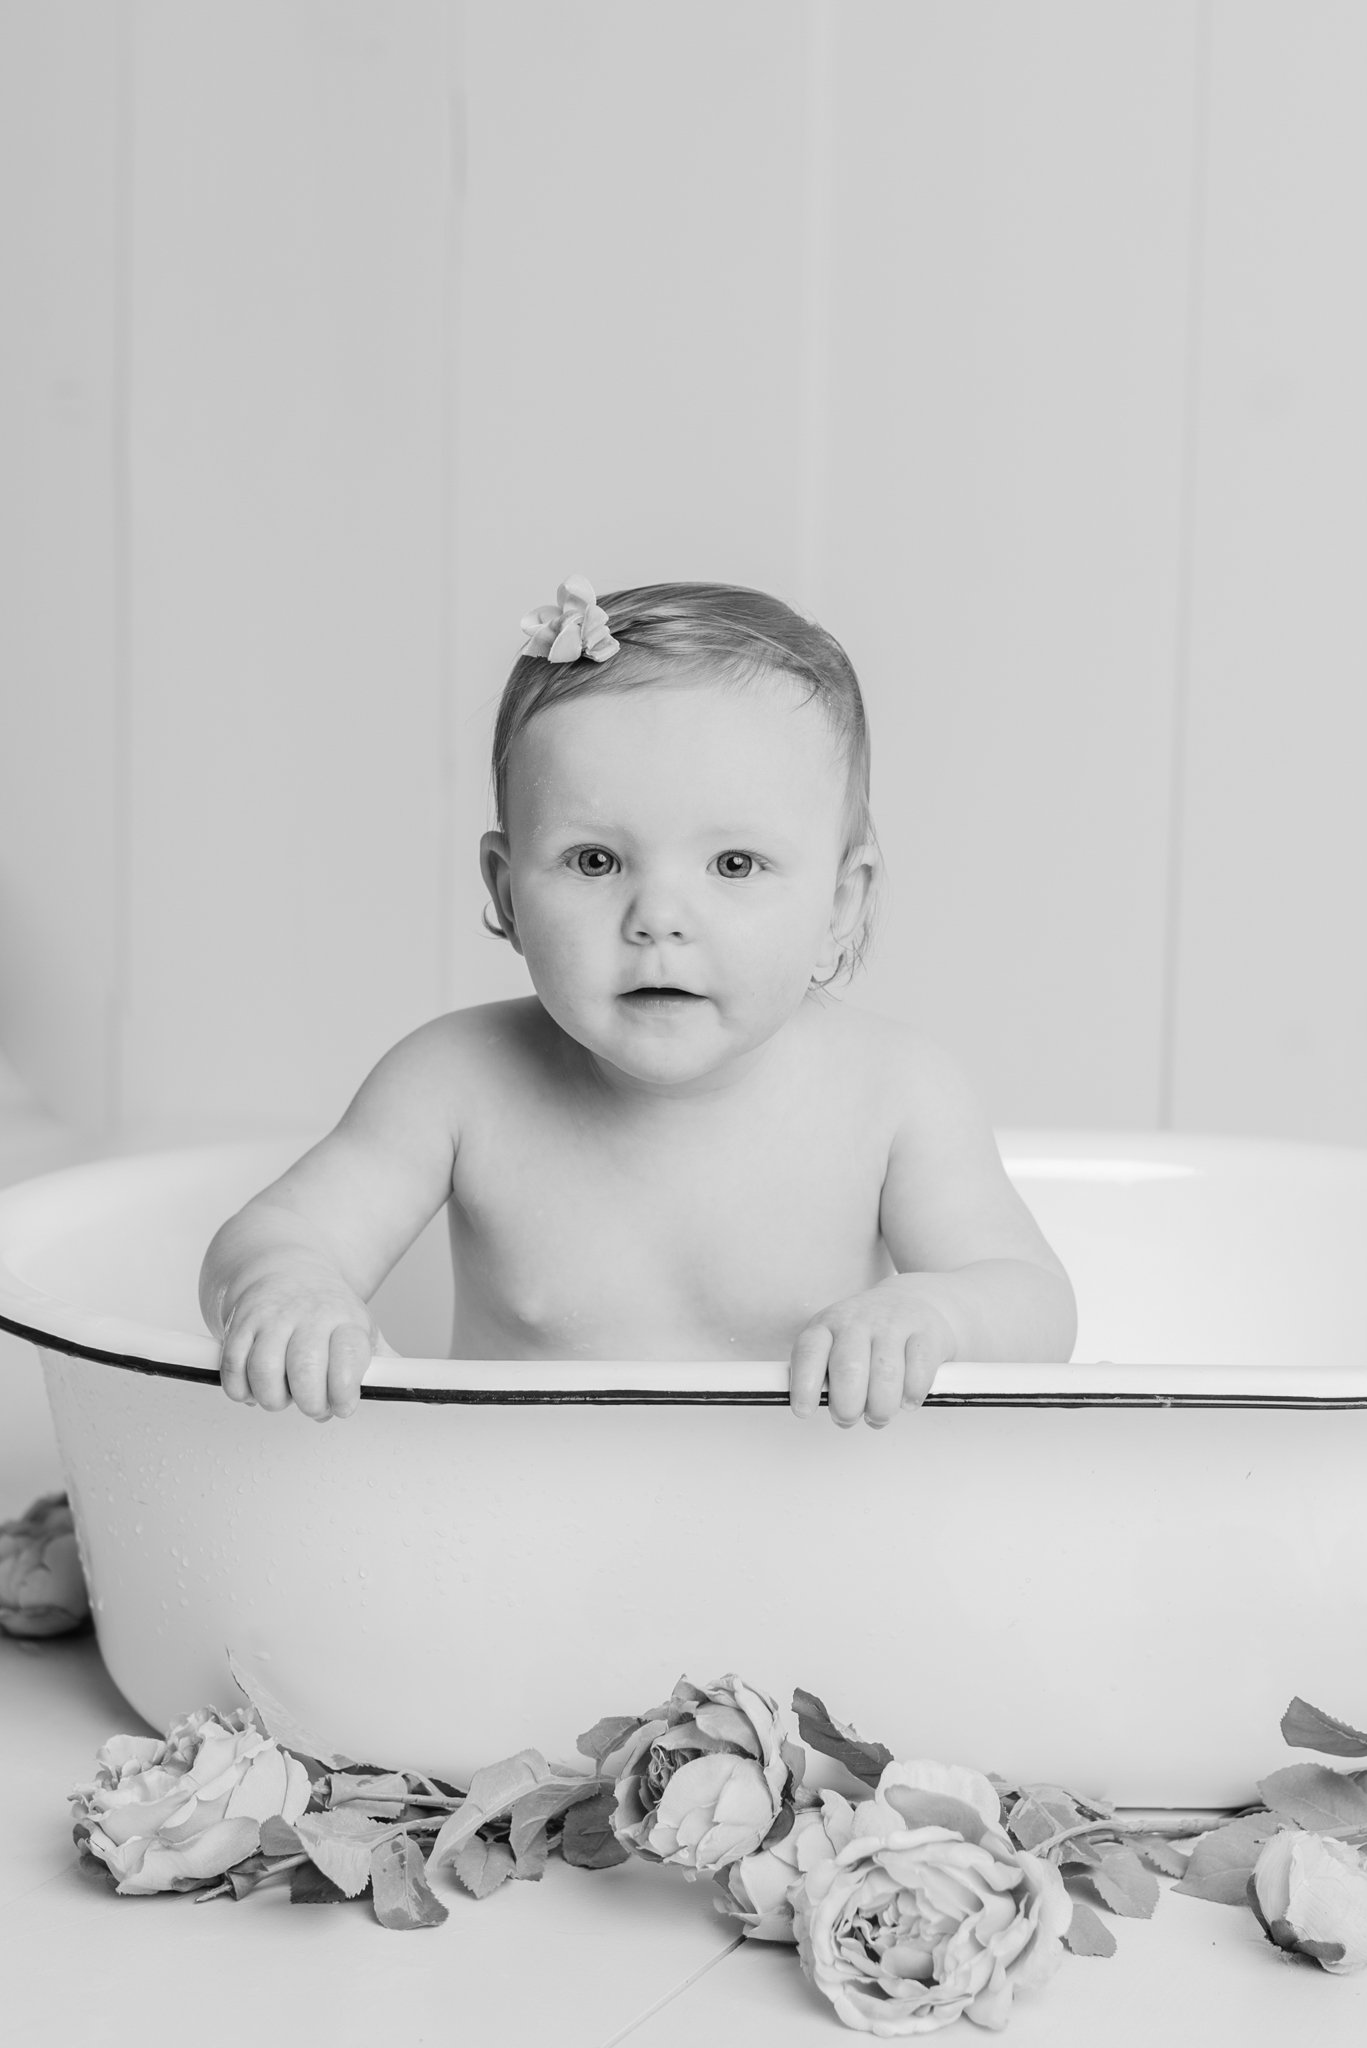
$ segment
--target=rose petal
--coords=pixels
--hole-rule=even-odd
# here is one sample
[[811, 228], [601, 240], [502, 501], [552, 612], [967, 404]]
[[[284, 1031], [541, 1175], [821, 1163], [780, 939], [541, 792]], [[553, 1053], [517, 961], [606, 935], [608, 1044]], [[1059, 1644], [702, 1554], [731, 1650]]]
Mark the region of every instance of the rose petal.
[[120, 1894], [141, 1895], [172, 1889], [182, 1880], [203, 1881], [220, 1875], [255, 1852], [259, 1845], [259, 1828], [254, 1820], [241, 1818], [222, 1821], [179, 1849], [166, 1849], [152, 1842], [138, 1870], [116, 1886]]
[[1311, 1832], [1291, 1836], [1288, 1917], [1299, 1941], [1340, 1944], [1345, 1952], [1338, 1961], [1322, 1961], [1322, 1966], [1331, 1973], [1346, 1974], [1367, 1966], [1367, 1872], [1355, 1850], [1345, 1844]]
[[980, 1773], [965, 1766], [944, 1764], [928, 1759], [892, 1761], [883, 1769], [874, 1796], [885, 1799], [892, 1787], [902, 1788], [909, 1794], [920, 1792], [953, 1800], [975, 1810], [986, 1826], [1001, 1831], [1001, 1802], [989, 1780]]

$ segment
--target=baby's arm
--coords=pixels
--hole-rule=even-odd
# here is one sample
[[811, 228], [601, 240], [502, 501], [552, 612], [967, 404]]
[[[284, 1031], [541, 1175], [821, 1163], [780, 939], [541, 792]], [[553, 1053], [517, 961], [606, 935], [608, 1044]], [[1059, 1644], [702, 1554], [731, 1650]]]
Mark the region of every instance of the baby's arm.
[[217, 1230], [205, 1256], [198, 1295], [209, 1331], [222, 1336], [221, 1379], [229, 1398], [281, 1410], [291, 1401], [316, 1420], [353, 1413], [372, 1354], [385, 1346], [366, 1304], [380, 1282], [450, 1195], [457, 1134], [453, 1113], [454, 1018], [446, 1016], [422, 1027], [386, 1053], [362, 1085], [335, 1129]]
[[790, 1400], [794, 1413], [812, 1414], [827, 1380], [831, 1418], [845, 1427], [861, 1418], [881, 1427], [901, 1408], [923, 1401], [939, 1365], [951, 1360], [1066, 1361], [1076, 1339], [1076, 1306], [1069, 1277], [1005, 1172], [988, 1119], [977, 1096], [956, 1064], [938, 1049], [918, 1040], [898, 1091], [896, 1120], [880, 1207], [880, 1230], [898, 1272], [876, 1287], [825, 1308], [800, 1331], [791, 1357]]

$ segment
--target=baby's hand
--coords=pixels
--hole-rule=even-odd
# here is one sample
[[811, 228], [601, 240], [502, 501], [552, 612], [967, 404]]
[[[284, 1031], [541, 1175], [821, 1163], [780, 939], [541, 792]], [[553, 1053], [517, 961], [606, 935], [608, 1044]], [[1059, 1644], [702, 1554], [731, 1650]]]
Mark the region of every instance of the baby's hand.
[[823, 1382], [828, 1385], [830, 1418], [841, 1427], [851, 1427], [862, 1417], [871, 1427], [883, 1428], [902, 1407], [918, 1406], [924, 1399], [939, 1365], [956, 1356], [956, 1337], [945, 1315], [931, 1302], [899, 1287], [886, 1291], [880, 1286], [821, 1310], [799, 1333], [790, 1358], [790, 1407], [795, 1416], [808, 1417], [817, 1412]]
[[315, 1279], [288, 1281], [277, 1275], [249, 1284], [235, 1302], [223, 1340], [220, 1366], [221, 1384], [230, 1399], [282, 1411], [292, 1400], [302, 1412], [318, 1421], [353, 1414], [359, 1402], [361, 1382], [374, 1355], [394, 1355], [364, 1304], [341, 1283]]

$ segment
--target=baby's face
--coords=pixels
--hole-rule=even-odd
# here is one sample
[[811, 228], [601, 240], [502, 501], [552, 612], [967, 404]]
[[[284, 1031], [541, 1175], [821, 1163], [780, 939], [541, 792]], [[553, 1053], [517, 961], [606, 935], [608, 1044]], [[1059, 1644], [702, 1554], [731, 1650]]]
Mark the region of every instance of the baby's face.
[[[581, 698], [539, 712], [516, 738], [509, 762], [506, 832], [484, 835], [484, 873], [544, 1007], [564, 1031], [622, 1076], [664, 1094], [704, 1091], [743, 1069], [799, 1007], [815, 971], [831, 971], [846, 771], [822, 711], [791, 678], [770, 676], [741, 691], [676, 676], [656, 684]], [[665, 997], [641, 992], [654, 986], [685, 992]]]

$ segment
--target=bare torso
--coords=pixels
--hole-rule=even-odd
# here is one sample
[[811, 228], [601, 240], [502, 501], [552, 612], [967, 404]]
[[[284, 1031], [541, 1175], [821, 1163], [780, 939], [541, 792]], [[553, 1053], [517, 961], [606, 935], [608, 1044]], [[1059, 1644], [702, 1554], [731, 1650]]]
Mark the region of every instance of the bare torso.
[[880, 1235], [879, 1210], [894, 1125], [886, 1076], [901, 1027], [866, 1012], [806, 1000], [755, 1076], [711, 1102], [623, 1108], [533, 996], [464, 1012], [460, 1129], [449, 1212], [456, 1301], [453, 1358], [786, 1359], [799, 1328], [823, 1306], [876, 1285], [895, 1269]]

